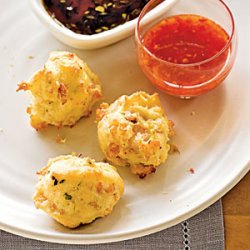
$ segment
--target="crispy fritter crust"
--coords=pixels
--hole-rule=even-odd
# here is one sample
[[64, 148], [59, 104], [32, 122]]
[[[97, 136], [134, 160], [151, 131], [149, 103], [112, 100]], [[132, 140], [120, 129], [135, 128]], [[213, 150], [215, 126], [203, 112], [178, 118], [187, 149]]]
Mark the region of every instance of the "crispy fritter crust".
[[66, 126], [72, 126], [82, 117], [89, 115], [94, 105], [102, 96], [100, 80], [81, 59], [72, 53], [60, 51], [50, 53], [50, 56], [43, 69], [39, 70], [28, 82], [21, 82], [18, 86], [17, 91], [23, 90], [30, 92], [32, 99], [32, 104], [27, 110], [30, 116], [30, 122], [33, 127], [38, 130], [42, 129], [49, 125], [53, 125], [57, 127]]
[[97, 163], [93, 160], [89, 158], [83, 158], [71, 155], [63, 155], [49, 160], [48, 165], [37, 172], [39, 179], [33, 199], [36, 207], [44, 211], [57, 221], [67, 227], [74, 228], [82, 224], [90, 223], [97, 218], [106, 216], [112, 212], [113, 208], [119, 200], [124, 191], [124, 184], [116, 169], [107, 163]]
[[113, 164], [119, 166], [130, 166], [132, 173], [138, 175], [142, 178], [156, 171], [156, 167], [165, 162], [168, 156], [168, 152], [170, 147], [168, 143], [170, 137], [174, 134], [172, 121], [168, 120], [157, 94], [150, 95], [144, 92], [140, 91], [129, 96], [123, 95], [110, 105], [106, 103], [101, 104], [99, 109], [96, 112], [96, 118], [98, 122], [98, 137], [100, 146], [107, 160]]

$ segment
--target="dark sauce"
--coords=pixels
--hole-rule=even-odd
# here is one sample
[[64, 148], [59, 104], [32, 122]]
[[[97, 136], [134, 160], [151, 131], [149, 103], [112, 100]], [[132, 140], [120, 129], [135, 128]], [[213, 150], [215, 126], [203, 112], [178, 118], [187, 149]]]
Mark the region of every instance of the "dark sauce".
[[69, 29], [76, 33], [90, 35], [102, 32], [113, 28], [119, 25], [134, 19], [134, 18], [138, 17], [142, 9], [146, 4], [150, 0], [43, 0], [44, 5], [49, 14]]

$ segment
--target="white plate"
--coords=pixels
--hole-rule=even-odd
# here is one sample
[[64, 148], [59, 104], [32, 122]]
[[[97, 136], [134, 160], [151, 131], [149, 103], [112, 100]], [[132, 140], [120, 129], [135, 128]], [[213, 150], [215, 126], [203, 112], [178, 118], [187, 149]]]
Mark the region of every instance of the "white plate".
[[[118, 26], [113, 29], [107, 31], [92, 35], [83, 35], [75, 33], [65, 27], [50, 16], [45, 9], [43, 3], [42, 5], [42, 0], [30, 0], [34, 12], [37, 16], [44, 24], [55, 37], [59, 40], [67, 45], [80, 49], [95, 49], [99, 48], [115, 43], [132, 35], [134, 31], [137, 20], [137, 18]], [[160, 15], [168, 10], [177, 0], [169, 0], [166, 2], [164, 2], [151, 11], [147, 17], [148, 22], [149, 21], [156, 16]]]
[[[146, 235], [174, 225], [206, 208], [218, 199], [236, 184], [249, 171], [250, 141], [250, 76], [248, 67], [250, 35], [247, 29], [250, 25], [249, 14], [250, 2], [228, 1], [235, 14], [239, 30], [239, 49], [238, 60], [232, 73], [223, 85], [210, 93], [199, 98], [187, 101], [178, 99], [162, 94], [160, 96], [169, 116], [176, 123], [176, 135], [173, 142], [179, 147], [181, 154], [170, 156], [166, 164], [160, 167], [155, 174], [144, 180], [131, 175], [127, 168], [118, 168], [127, 188], [125, 194], [110, 216], [75, 230], [69, 230], [59, 225], [41, 211], [35, 209], [31, 198], [37, 181], [36, 171], [46, 164], [48, 158], [64, 153], [81, 152], [98, 160], [104, 159], [97, 144], [94, 115], [87, 119], [83, 119], [72, 129], [66, 128], [59, 131], [62, 136], [66, 136], [67, 142], [64, 146], [54, 142], [58, 131], [51, 127], [39, 134], [29, 126], [29, 119], [25, 111], [29, 101], [27, 94], [15, 92], [17, 83], [30, 77], [32, 73], [41, 67], [52, 50], [72, 50], [55, 40], [32, 14], [27, 1], [0, 0], [6, 11], [1, 13], [0, 33], [1, 31], [0, 46], [1, 57], [0, 126], [3, 130], [0, 134], [0, 228], [10, 232], [32, 238], [54, 242], [86, 244], [117, 241]], [[85, 52], [73, 50], [81, 56], [102, 79], [106, 101], [110, 102], [122, 94], [130, 93], [141, 89], [152, 93], [157, 91], [145, 78], [138, 66], [134, 51], [134, 40], [131, 38], [118, 44], [99, 50]], [[192, 166], [195, 170], [195, 174], [191, 174], [188, 170]], [[195, 115], [189, 115], [194, 110]], [[35, 56], [29, 60], [28, 56]]]

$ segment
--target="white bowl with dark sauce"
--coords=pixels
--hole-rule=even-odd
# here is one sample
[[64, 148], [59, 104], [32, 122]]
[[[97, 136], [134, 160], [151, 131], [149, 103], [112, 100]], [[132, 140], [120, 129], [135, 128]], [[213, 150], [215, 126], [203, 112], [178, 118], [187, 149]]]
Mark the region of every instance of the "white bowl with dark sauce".
[[[34, 0], [30, 0], [33, 10], [36, 15], [47, 27], [54, 36], [63, 43], [75, 48], [82, 49], [95, 49], [107, 46], [117, 42], [128, 37], [134, 33], [134, 31], [138, 16], [141, 6], [134, 11], [138, 13], [133, 14], [133, 8], [130, 12], [122, 11], [117, 13], [121, 16], [121, 18], [129, 20], [123, 22], [119, 20], [112, 25], [112, 22], [104, 22], [104, 26], [99, 24], [103, 22], [103, 16], [108, 17], [109, 13], [105, 13], [114, 7], [103, 1], [95, 1], [98, 2], [103, 2], [103, 4], [93, 6], [89, 9], [84, 11], [81, 17], [81, 23], [77, 22], [76, 17], [72, 17], [71, 13], [80, 15], [75, 6], [70, 6], [67, 0], [54, 1]], [[147, 22], [149, 22], [157, 15], [161, 15], [169, 9], [177, 0], [168, 0], [170, 1], [165, 1], [150, 12], [147, 18]], [[60, 2], [62, 7], [58, 5], [59, 9], [54, 14], [56, 6], [47, 6], [51, 2]], [[138, 5], [138, 1], [125, 1], [116, 1], [122, 4], [132, 4], [134, 2]], [[94, 17], [98, 26], [92, 25], [91, 21]], [[63, 5], [64, 3], [66, 6], [66, 12], [64, 12]], [[60, 16], [60, 10], [62, 14], [66, 14]], [[94, 2], [89, 0], [86, 2]], [[100, 16], [96, 15], [100, 12]], [[87, 22], [87, 26], [83, 25]], [[115, 1], [109, 1], [111, 3]]]

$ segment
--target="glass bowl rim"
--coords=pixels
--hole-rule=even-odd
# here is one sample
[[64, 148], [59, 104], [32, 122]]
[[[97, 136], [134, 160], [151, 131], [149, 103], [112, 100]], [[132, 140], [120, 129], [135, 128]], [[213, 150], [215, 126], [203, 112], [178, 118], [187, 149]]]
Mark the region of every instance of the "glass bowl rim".
[[160, 62], [171, 66], [180, 67], [189, 67], [200, 66], [200, 65], [208, 63], [208, 62], [212, 61], [218, 57], [225, 51], [229, 48], [235, 35], [235, 23], [234, 18], [232, 12], [226, 3], [222, 0], [214, 0], [220, 3], [225, 9], [225, 10], [229, 15], [232, 27], [232, 31], [230, 32], [229, 39], [225, 45], [221, 50], [211, 57], [201, 61], [193, 63], [182, 64], [180, 63], [169, 62], [158, 57], [154, 54], [148, 50], [142, 41], [142, 37], [140, 33], [140, 24], [141, 20], [148, 11], [148, 10], [151, 6], [156, 0], [150, 0], [144, 7], [141, 12], [138, 18], [136, 25], [135, 33], [135, 37], [137, 41], [149, 55], [155, 59]]

